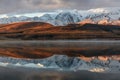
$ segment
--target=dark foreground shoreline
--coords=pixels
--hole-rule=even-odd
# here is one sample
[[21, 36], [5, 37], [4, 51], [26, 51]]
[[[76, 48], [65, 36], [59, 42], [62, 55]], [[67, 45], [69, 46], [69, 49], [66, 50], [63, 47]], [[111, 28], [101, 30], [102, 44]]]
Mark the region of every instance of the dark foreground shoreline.
[[40, 69], [28, 68], [12, 67], [13, 68], [7, 67], [0, 67], [0, 80], [120, 80], [120, 78], [119, 73], [96, 73], [85, 71], [66, 71], [51, 69]]

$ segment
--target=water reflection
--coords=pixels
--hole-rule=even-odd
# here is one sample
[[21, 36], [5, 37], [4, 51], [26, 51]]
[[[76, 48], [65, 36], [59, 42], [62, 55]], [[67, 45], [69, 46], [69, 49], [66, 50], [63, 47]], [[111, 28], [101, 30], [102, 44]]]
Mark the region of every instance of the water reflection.
[[[90, 42], [78, 41], [72, 42], [66, 41], [57, 41], [53, 42], [49, 41], [2, 41], [4, 42], [0, 42], [0, 54], [1, 58], [2, 56], [18, 58], [24, 58], [22, 61], [22, 59], [16, 60], [18, 59], [0, 58], [2, 63], [2, 61], [16, 64], [21, 62], [21, 66], [23, 63], [24, 62], [34, 62], [35, 64], [35, 61], [47, 66], [48, 68], [48, 61], [51, 61], [50, 63], [54, 65], [56, 65], [55, 64], [61, 68], [65, 68], [66, 69], [71, 68], [71, 66], [77, 70], [75, 71], [59, 70], [54, 68], [49, 69], [49, 68], [44, 69], [40, 68], [39, 69], [37, 68], [14, 67], [10, 64], [9, 66], [3, 67], [0, 66], [0, 80], [120, 80], [119, 71], [119, 62], [113, 60], [120, 60], [120, 43], [118, 42], [103, 42], [105, 41], [99, 42]], [[88, 68], [88, 70], [96, 68], [108, 69], [109, 70], [108, 73], [99, 73], [84, 71], [83, 68], [85, 68], [85, 64]], [[67, 58], [59, 58], [54, 60], [48, 59], [44, 59], [52, 56], [54, 55], [65, 55], [69, 57], [77, 57], [81, 59]], [[96, 58], [96, 57], [101, 60], [103, 60], [102, 62], [98, 60], [97, 61], [93, 60], [93, 61], [91, 60]], [[116, 72], [114, 73], [109, 73], [110, 70]], [[110, 61], [106, 61], [109, 59], [112, 59], [110, 65]], [[36, 60], [42, 58], [44, 60]], [[26, 58], [30, 58], [26, 60], [25, 58]], [[53, 64], [52, 62], [56, 62]], [[93, 62], [88, 62], [91, 61]], [[76, 69], [79, 68], [81, 69]]]
[[58, 55], [66, 55], [72, 57], [79, 57], [86, 58], [86, 59], [90, 57], [94, 57], [97, 56], [98, 58], [98, 55], [100, 59], [106, 59], [106, 56], [109, 57], [113, 56], [114, 59], [118, 59], [119, 61], [120, 51], [120, 46], [119, 42], [103, 42], [105, 41], [101, 42], [71, 42], [67, 41], [69, 42], [60, 41], [56, 42], [44, 41], [7, 41], [9, 42], [5, 41], [0, 43], [0, 55], [2, 56], [6, 56], [20, 58], [46, 58], [57, 54]]
[[119, 73], [94, 73], [86, 71], [75, 71], [77, 72], [71, 71], [61, 71], [53, 70], [53, 69], [51, 70], [47, 69], [49, 70], [45, 69], [38, 69], [40, 70], [36, 69], [38, 70], [32, 69], [27, 69], [29, 68], [25, 69], [17, 68], [18, 69], [14, 68], [1, 68], [0, 66], [0, 80], [120, 80], [120, 78]]

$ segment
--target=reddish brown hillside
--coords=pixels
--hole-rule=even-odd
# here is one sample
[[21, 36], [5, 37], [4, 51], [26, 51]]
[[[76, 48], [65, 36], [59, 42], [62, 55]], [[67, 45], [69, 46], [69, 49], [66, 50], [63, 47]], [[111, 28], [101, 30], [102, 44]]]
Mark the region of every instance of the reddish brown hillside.
[[40, 29], [45, 29], [53, 27], [53, 25], [47, 23], [39, 22], [20, 22], [16, 23], [8, 24], [4, 25], [0, 25], [0, 33], [6, 33], [4, 32], [8, 33], [11, 32], [15, 32], [27, 30], [31, 30], [32, 29], [34, 30], [37, 29], [35, 30]]
[[49, 40], [58, 39], [120, 39], [120, 26], [110, 25], [106, 25], [90, 24], [83, 24], [85, 25], [77, 24], [70, 24], [66, 26], [54, 26], [50, 24], [41, 22], [18, 22], [20, 23], [15, 23], [3, 25], [0, 25], [0, 39], [30, 39], [28, 40], [35, 39], [39, 39], [44, 40], [51, 39]]

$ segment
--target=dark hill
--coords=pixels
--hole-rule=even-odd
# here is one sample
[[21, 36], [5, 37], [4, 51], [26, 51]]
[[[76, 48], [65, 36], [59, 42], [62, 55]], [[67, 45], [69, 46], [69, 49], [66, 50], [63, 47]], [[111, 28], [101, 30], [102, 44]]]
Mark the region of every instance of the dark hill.
[[48, 23], [38, 22], [18, 22], [20, 23], [15, 23], [3, 25], [0, 25], [0, 39], [14, 39], [31, 40], [35, 39], [40, 40], [47, 40], [64, 39], [120, 39], [120, 26], [110, 25], [106, 25], [90, 24], [86, 24], [82, 25], [78, 24], [71, 24], [64, 26], [54, 26]]

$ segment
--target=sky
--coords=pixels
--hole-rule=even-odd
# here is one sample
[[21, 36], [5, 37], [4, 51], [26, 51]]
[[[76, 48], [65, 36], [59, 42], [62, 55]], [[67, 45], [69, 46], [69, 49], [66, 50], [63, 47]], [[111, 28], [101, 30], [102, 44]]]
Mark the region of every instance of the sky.
[[32, 10], [30, 11], [37, 10], [44, 10], [42, 11], [46, 10], [44, 11], [50, 10], [65, 9], [80, 9], [78, 10], [85, 9], [97, 8], [106, 7], [120, 7], [120, 0], [0, 0], [0, 14], [10, 13], [12, 12], [21, 11], [30, 10], [28, 11]]

